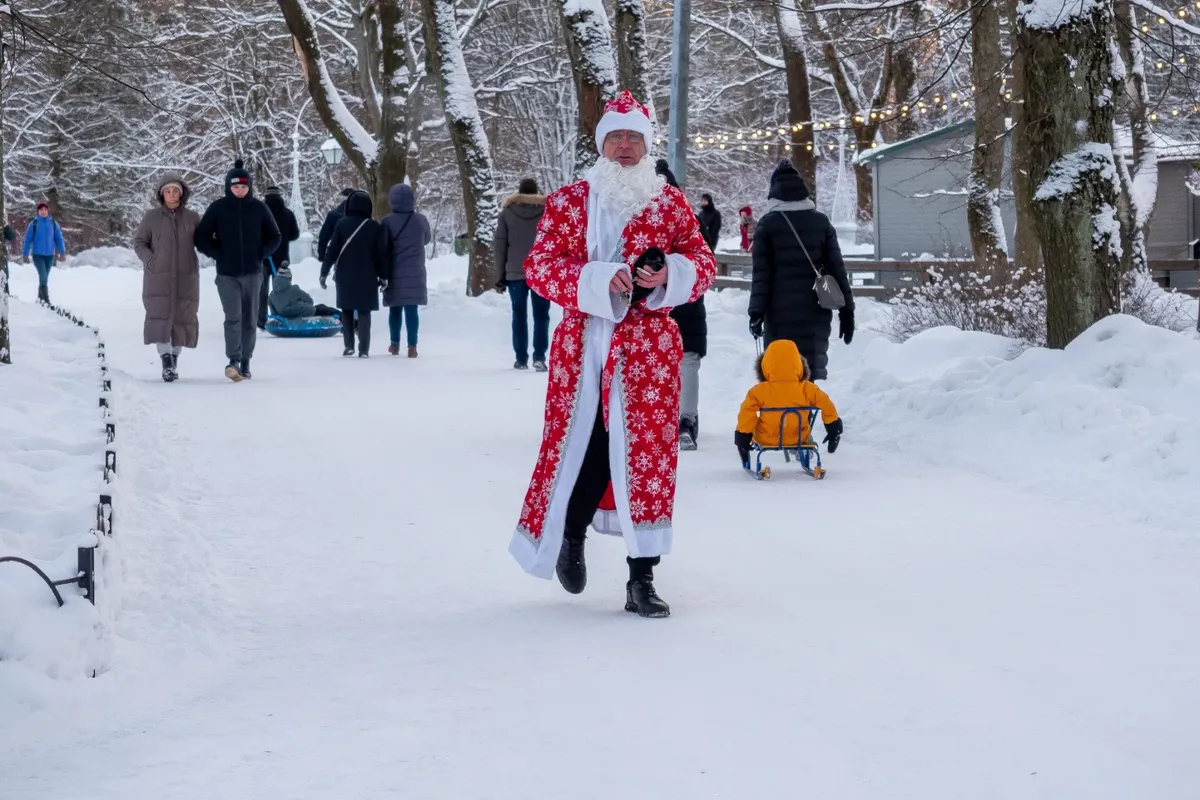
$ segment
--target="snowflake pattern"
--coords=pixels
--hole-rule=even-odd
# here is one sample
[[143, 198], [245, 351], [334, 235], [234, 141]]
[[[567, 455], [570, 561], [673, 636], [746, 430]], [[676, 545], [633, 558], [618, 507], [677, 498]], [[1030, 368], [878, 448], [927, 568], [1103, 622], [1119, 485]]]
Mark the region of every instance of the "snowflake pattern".
[[[623, 321], [615, 327], [601, 381], [608, 428], [621, 424], [626, 436], [626, 484], [634, 527], [640, 530], [670, 527], [676, 478], [679, 365], [683, 354], [678, 328], [665, 308], [649, 312], [641, 303], [628, 310]], [[534, 246], [525, 263], [530, 288], [563, 308], [563, 319], [554, 333], [545, 411], [543, 443], [523, 506], [518, 530], [535, 543], [541, 538], [551, 500], [557, 491], [560, 467], [576, 416], [583, 372], [583, 348], [590, 317], [578, 309], [578, 286], [583, 267], [587, 263], [586, 228], [587, 183], [579, 181], [550, 195]], [[622, 260], [631, 265], [649, 245], [688, 257], [698, 273], [689, 301], [697, 299], [709, 288], [715, 274], [715, 260], [700, 234], [699, 227], [682, 192], [670, 186], [625, 227]], [[618, 381], [625, 419], [608, 419], [608, 388]]]

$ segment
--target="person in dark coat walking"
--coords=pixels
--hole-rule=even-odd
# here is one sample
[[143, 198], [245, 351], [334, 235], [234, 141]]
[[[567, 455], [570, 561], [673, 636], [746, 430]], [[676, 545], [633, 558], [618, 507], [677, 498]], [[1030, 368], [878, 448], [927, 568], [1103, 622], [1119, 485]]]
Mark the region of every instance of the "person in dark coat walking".
[[319, 232], [317, 256], [320, 261], [325, 262], [329, 242], [337, 225], [345, 216], [346, 201], [356, 190], [350, 188], [342, 189], [340, 197], [343, 199], [328, 212]]
[[358, 356], [366, 359], [369, 353], [371, 322], [371, 313], [379, 308], [379, 289], [387, 280], [379, 242], [381, 225], [372, 219], [373, 205], [370, 195], [361, 191], [354, 191], [346, 200], [344, 217], [336, 226], [330, 239], [320, 276], [321, 287], [326, 289], [329, 272], [335, 270], [334, 278], [337, 289], [337, 304], [340, 309], [345, 347], [344, 356], [354, 356], [356, 329], [358, 336]]
[[[684, 352], [680, 370], [680, 422], [679, 445], [681, 450], [688, 451], [695, 450], [698, 445], [698, 412], [699, 372], [702, 358], [706, 355], [707, 335], [706, 312], [703, 295], [695, 301], [675, 307], [670, 313], [680, 331]], [[667, 184], [678, 188], [678, 184], [666, 160], [660, 159], [656, 164], [656, 172], [662, 176]], [[698, 216], [702, 234], [711, 249], [715, 250], [716, 239], [709, 240], [702, 216]], [[705, 194], [701, 199], [708, 198], [708, 207], [712, 208], [711, 195]], [[721, 223], [717, 215], [717, 235]]]
[[504, 201], [494, 241], [493, 251], [498, 279], [496, 287], [501, 293], [508, 292], [512, 309], [512, 343], [515, 356], [514, 369], [525, 370], [529, 365], [528, 309], [532, 305], [533, 327], [533, 368], [539, 372], [547, 372], [546, 356], [549, 345], [550, 302], [529, 288], [526, 279], [524, 262], [535, 241], [538, 225], [544, 215], [546, 200], [534, 179], [527, 178], [520, 182], [517, 194], [511, 195]]
[[279, 187], [272, 186], [267, 190], [264, 201], [270, 210], [280, 232], [282, 241], [271, 257], [271, 262], [264, 264], [264, 278], [260, 291], [258, 321], [258, 329], [265, 329], [268, 310], [268, 300], [271, 288], [273, 274], [290, 264], [290, 250], [289, 243], [298, 240], [300, 233], [296, 217], [286, 205]]
[[388, 199], [391, 212], [382, 219], [379, 239], [384, 275], [387, 285], [383, 294], [383, 302], [389, 309], [390, 355], [399, 355], [401, 327], [407, 327], [407, 356], [412, 359], [418, 356], [419, 307], [428, 303], [427, 277], [425, 261], [425, 247], [431, 240], [431, 229], [427, 218], [415, 210], [415, 194], [410, 185], [398, 184], [389, 189]]
[[849, 344], [854, 334], [854, 303], [835, 229], [827, 217], [816, 210], [804, 181], [789, 160], [781, 161], [772, 176], [767, 209], [758, 222], [753, 239], [753, 277], [749, 306], [750, 328], [753, 337], [764, 337], [764, 347], [779, 339], [792, 340], [810, 366], [813, 380], [826, 379], [832, 311], [820, 307], [814, 285], [819, 273], [833, 276], [845, 297], [845, 306], [839, 310], [839, 337]]
[[225, 179], [225, 195], [209, 205], [196, 229], [195, 242], [197, 250], [216, 261], [216, 283], [225, 316], [224, 328], [226, 355], [229, 360], [225, 376], [236, 383], [250, 377], [250, 363], [256, 342], [259, 294], [262, 281], [264, 261], [279, 248], [282, 238], [270, 209], [253, 195], [252, 179], [239, 158]]
[[700, 211], [697, 216], [700, 223], [702, 236], [713, 252], [717, 250], [722, 223], [722, 218], [720, 213], [715, 207], [711, 193], [701, 194]]

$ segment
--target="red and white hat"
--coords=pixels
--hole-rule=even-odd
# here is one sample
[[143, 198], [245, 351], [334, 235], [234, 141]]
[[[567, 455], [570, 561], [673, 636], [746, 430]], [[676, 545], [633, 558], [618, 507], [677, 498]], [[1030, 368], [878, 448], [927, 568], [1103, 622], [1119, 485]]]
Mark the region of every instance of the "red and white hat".
[[629, 90], [622, 90], [616, 97], [605, 105], [605, 111], [596, 129], [596, 142], [598, 151], [602, 154], [604, 141], [608, 134], [614, 131], [625, 130], [635, 131], [642, 134], [648, 151], [653, 138], [653, 126], [648, 108], [637, 101]]

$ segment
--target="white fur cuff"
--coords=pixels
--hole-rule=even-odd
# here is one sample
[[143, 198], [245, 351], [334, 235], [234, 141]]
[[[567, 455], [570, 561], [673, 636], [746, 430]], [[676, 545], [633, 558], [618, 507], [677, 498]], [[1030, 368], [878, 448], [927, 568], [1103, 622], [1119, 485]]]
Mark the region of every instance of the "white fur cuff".
[[697, 274], [696, 267], [687, 257], [680, 254], [670, 254], [666, 255], [668, 276], [667, 283], [653, 290], [646, 300], [646, 309], [651, 310], [674, 307], [685, 304], [690, 300], [692, 291], [695, 285]]
[[621, 271], [629, 272], [629, 268], [624, 263], [617, 263], [593, 261], [586, 264], [581, 271], [577, 291], [577, 301], [579, 309], [585, 313], [617, 323], [623, 319], [627, 311], [627, 307], [619, 294], [612, 293], [609, 287], [614, 276]]

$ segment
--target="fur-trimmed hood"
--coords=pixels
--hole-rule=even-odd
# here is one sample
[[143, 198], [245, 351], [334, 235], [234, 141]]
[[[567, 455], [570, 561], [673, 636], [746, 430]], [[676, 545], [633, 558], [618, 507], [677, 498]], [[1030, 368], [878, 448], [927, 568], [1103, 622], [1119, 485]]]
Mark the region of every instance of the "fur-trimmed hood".
[[760, 382], [780, 381], [787, 382], [798, 380], [804, 382], [811, 380], [811, 372], [807, 361], [791, 340], [776, 340], [769, 345], [756, 361], [755, 367], [757, 376]]
[[509, 206], [521, 204], [526, 205], [541, 206], [545, 206], [546, 202], [546, 196], [538, 194], [525, 194], [517, 193], [510, 196], [503, 201], [502, 208], [508, 208]]

